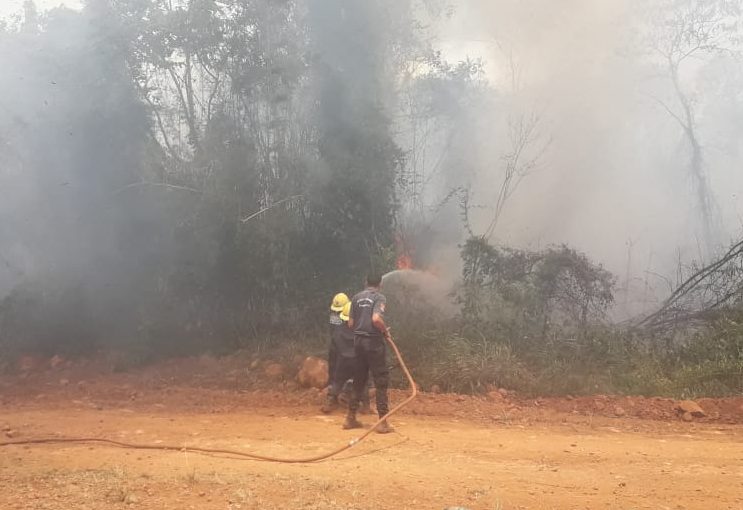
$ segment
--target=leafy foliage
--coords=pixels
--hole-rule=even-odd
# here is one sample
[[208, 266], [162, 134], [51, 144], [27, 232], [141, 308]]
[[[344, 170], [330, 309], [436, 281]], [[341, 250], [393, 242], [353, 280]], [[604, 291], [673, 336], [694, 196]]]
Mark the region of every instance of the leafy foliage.
[[[2, 158], [12, 170], [2, 176], [9, 186], [22, 186], [14, 203], [4, 204], [10, 219], [10, 244], [23, 247], [30, 266], [19, 270], [16, 289], [2, 304], [3, 340], [22, 349], [73, 350], [123, 346], [141, 339], [153, 355], [233, 348], [282, 331], [316, 331], [325, 319], [326, 300], [337, 290], [356, 288], [369, 268], [388, 269], [394, 260], [395, 178], [405, 158], [393, 139], [388, 111], [396, 85], [396, 73], [409, 55], [399, 52], [402, 39], [411, 48], [416, 37], [408, 2], [225, 1], [91, 0], [81, 12], [58, 8], [22, 30], [7, 29], [0, 34], [0, 51], [17, 57], [15, 68], [31, 82], [20, 104], [11, 104], [13, 81], [9, 75], [0, 80], [3, 104], [13, 114], [1, 117]], [[44, 334], [32, 334], [31, 317], [62, 314], [69, 323], [97, 325], [84, 333], [53, 320]], [[52, 93], [54, 100], [34, 117], [27, 114], [42, 102], [48, 103]], [[31, 229], [25, 216], [36, 209]], [[364, 51], [347, 51], [358, 44]]]
[[613, 299], [614, 278], [608, 271], [590, 262], [587, 257], [565, 246], [534, 252], [492, 246], [480, 237], [468, 239], [462, 249], [464, 290], [461, 298], [465, 315], [470, 320], [479, 322], [491, 320], [504, 310], [516, 321], [527, 319], [534, 324], [541, 324], [542, 334], [547, 334], [551, 323], [558, 322], [565, 326], [586, 325], [589, 321], [603, 318]]

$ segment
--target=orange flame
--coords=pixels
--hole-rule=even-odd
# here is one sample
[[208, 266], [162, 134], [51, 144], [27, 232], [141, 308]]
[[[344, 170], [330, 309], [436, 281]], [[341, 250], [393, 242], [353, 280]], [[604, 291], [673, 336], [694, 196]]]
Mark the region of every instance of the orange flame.
[[395, 246], [397, 254], [396, 263], [396, 268], [399, 270], [412, 269], [414, 268], [411, 250], [407, 243], [403, 232], [397, 232], [395, 236]]
[[413, 267], [412, 260], [410, 256], [406, 253], [402, 253], [397, 257], [396, 264], [397, 269], [412, 269]]

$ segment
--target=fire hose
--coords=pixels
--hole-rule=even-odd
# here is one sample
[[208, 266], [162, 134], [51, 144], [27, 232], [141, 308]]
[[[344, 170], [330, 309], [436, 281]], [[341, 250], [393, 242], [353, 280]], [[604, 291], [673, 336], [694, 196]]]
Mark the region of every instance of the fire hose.
[[409, 396], [390, 410], [360, 436], [333, 450], [325, 453], [308, 457], [284, 458], [236, 450], [160, 444], [156, 445], [129, 443], [103, 438], [85, 437], [69, 437], [37, 438], [0, 442], [0, 447], [21, 445], [73, 443], [79, 444], [90, 443], [106, 444], [123, 448], [149, 450], [183, 451], [206, 454], [220, 454], [255, 460], [282, 463], [312, 463], [330, 459], [362, 442], [377, 429], [380, 424], [396, 413], [416, 398], [418, 392], [416, 384], [396, 345], [390, 335], [385, 339], [392, 349], [410, 385], [411, 391]]

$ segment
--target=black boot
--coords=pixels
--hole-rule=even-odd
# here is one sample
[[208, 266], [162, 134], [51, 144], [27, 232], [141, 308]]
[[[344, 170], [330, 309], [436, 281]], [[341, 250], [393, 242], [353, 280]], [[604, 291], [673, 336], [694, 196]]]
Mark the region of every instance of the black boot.
[[395, 431], [395, 429], [391, 426], [387, 420], [385, 420], [380, 423], [380, 425], [376, 428], [376, 432], [380, 434], [385, 434], [390, 433]]
[[355, 411], [349, 411], [343, 424], [343, 429], [354, 429], [363, 427], [362, 423], [357, 420]]
[[338, 398], [335, 396], [328, 395], [325, 404], [321, 407], [321, 411], [325, 414], [330, 414], [339, 407]]

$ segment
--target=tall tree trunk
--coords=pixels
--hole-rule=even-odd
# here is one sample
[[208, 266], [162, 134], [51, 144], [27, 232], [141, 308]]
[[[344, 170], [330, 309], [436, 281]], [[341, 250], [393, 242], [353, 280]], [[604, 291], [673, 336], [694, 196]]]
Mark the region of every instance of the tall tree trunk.
[[695, 114], [690, 100], [682, 90], [678, 74], [679, 63], [669, 58], [669, 66], [674, 90], [683, 110], [683, 118], [678, 118], [690, 147], [691, 153], [689, 170], [691, 179], [692, 188], [695, 195], [696, 207], [700, 215], [700, 224], [706, 258], [710, 257], [715, 250], [718, 240], [718, 231], [717, 227], [719, 223], [714, 205], [714, 199], [707, 174], [704, 165], [703, 150], [697, 134]]

